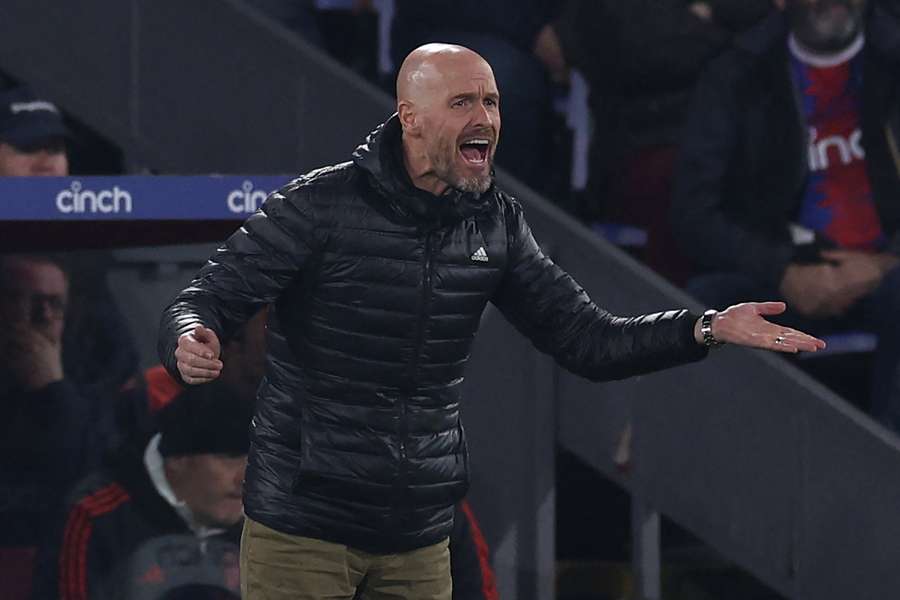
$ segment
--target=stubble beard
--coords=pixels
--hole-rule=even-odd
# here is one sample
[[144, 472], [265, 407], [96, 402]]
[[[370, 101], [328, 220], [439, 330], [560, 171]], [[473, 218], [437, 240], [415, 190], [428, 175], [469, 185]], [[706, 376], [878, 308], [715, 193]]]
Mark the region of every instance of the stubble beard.
[[453, 188], [465, 193], [471, 193], [479, 196], [489, 189], [493, 181], [492, 170], [493, 156], [488, 156], [486, 160], [490, 168], [487, 174], [482, 176], [466, 176], [461, 174], [456, 167], [455, 160], [458, 149], [454, 142], [440, 145], [430, 151], [429, 156], [436, 176]]

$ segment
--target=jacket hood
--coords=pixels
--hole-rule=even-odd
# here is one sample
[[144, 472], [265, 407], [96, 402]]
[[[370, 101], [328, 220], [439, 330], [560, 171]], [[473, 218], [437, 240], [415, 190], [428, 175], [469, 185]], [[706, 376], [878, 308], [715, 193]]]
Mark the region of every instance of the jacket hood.
[[486, 210], [495, 190], [494, 184], [481, 195], [449, 188], [446, 193], [438, 196], [414, 186], [403, 163], [402, 130], [396, 112], [387, 121], [376, 127], [356, 149], [352, 156], [354, 164], [367, 173], [371, 185], [389, 205], [392, 211], [405, 218], [419, 221], [424, 224], [445, 225], [462, 220]]

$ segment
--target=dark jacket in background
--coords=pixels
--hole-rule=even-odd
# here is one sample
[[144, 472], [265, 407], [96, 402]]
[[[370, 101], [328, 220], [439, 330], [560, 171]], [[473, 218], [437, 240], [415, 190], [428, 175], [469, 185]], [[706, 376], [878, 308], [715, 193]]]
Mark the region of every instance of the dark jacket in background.
[[464, 31], [472, 33], [489, 33], [502, 38], [528, 53], [532, 51], [537, 33], [553, 17], [556, 3], [551, 0], [493, 0], [486, 2], [481, 0], [396, 0], [394, 19], [392, 26], [392, 55], [397, 69], [406, 54], [434, 34], [444, 31]]
[[610, 148], [607, 158], [630, 147], [674, 143], [680, 130], [694, 84], [704, 65], [726, 48], [733, 34], [758, 22], [771, 8], [771, 0], [721, 0], [712, 3], [713, 21], [706, 21], [693, 14], [684, 0], [568, 0], [554, 25], [567, 61], [581, 72], [590, 86], [592, 112], [598, 123], [598, 135], [604, 145]]
[[42, 549], [35, 578], [34, 600], [95, 600], [117, 598], [156, 599], [181, 586], [203, 583], [237, 592], [239, 583], [238, 560], [241, 524], [231, 527], [227, 532], [200, 540], [155, 488], [143, 461], [143, 445], [125, 448], [110, 466], [89, 476], [76, 487], [70, 496], [70, 503]]
[[[684, 250], [700, 267], [712, 271], [743, 273], [777, 289], [787, 265], [796, 258], [788, 227], [798, 208], [808, 179], [808, 136], [789, 67], [787, 28], [783, 15], [776, 13], [736, 41], [734, 49], [711, 64], [698, 85], [683, 141], [672, 212], [672, 224]], [[884, 4], [875, 2], [869, 21], [864, 56], [862, 119], [863, 145], [876, 208], [892, 251], [900, 250], [900, 40], [900, 19], [884, 11]]]
[[5, 416], [0, 426], [0, 557], [0, 596], [8, 598], [27, 597], [27, 590], [31, 587], [32, 571], [37, 550], [47, 531], [47, 525], [61, 508], [66, 493], [73, 483], [99, 465], [105, 442], [94, 428], [98, 422], [97, 405], [81, 396], [73, 384], [64, 380], [33, 392], [11, 391], [0, 397]]
[[274, 304], [277, 322], [270, 322], [267, 366], [251, 431], [251, 447], [245, 485], [245, 510], [249, 517], [279, 531], [344, 544], [372, 552], [389, 553], [424, 547], [448, 538], [455, 505], [468, 489], [468, 453], [458, 407], [465, 366], [485, 306], [492, 301], [520, 331], [571, 371], [594, 380], [622, 378], [702, 358], [706, 352], [692, 337], [696, 317], [682, 310], [626, 319], [615, 317], [593, 304], [585, 292], [538, 248], [517, 202], [494, 187], [480, 196], [452, 190], [439, 198], [413, 186], [403, 166], [400, 126], [395, 115], [355, 151], [353, 162], [313, 171], [281, 189], [225, 243], [162, 315], [159, 355], [174, 377], [178, 374], [173, 354], [179, 336], [200, 321], [225, 339], [263, 305]]

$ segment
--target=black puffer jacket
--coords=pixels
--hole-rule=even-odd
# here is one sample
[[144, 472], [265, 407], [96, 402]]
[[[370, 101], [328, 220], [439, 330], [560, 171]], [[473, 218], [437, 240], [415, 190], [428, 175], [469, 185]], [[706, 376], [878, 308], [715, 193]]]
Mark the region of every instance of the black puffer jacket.
[[402, 164], [399, 123], [395, 117], [376, 130], [354, 154], [354, 161], [308, 173], [281, 189], [223, 245], [162, 316], [160, 356], [172, 374], [178, 376], [173, 355], [178, 336], [200, 321], [226, 337], [263, 304], [275, 303], [277, 323], [270, 323], [267, 374], [260, 388], [245, 486], [245, 508], [249, 517], [277, 530], [342, 543], [373, 552], [397, 552], [437, 543], [451, 532], [453, 506], [467, 491], [468, 456], [458, 410], [464, 369], [483, 309], [490, 300], [541, 349], [572, 371], [596, 380], [620, 378], [701, 358], [705, 350], [693, 341], [694, 316], [680, 311], [628, 319], [615, 318], [594, 305], [580, 287], [540, 251], [523, 217], [521, 206], [495, 187], [480, 197], [453, 191], [439, 198], [413, 187]]

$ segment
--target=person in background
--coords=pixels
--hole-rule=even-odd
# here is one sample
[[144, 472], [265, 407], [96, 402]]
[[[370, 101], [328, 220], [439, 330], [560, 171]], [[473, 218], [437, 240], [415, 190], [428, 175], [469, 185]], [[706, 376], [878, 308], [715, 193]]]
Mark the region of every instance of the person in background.
[[671, 219], [678, 241], [702, 273], [688, 283], [688, 291], [707, 304], [742, 297], [782, 297], [791, 308], [785, 322], [821, 334], [849, 329], [865, 329], [879, 334], [873, 372], [871, 412], [883, 422], [900, 432], [900, 325], [895, 315], [900, 299], [900, 99], [900, 9], [892, 0], [809, 0], [777, 0], [778, 11], [737, 40], [732, 50], [710, 65], [699, 82], [683, 141]]
[[35, 580], [35, 600], [86, 600], [95, 598], [160, 599], [189, 586], [197, 594], [203, 585], [207, 591], [190, 597], [204, 599], [226, 591], [239, 594], [238, 549], [243, 511], [241, 491], [249, 442], [249, 429], [253, 405], [220, 382], [214, 385], [186, 388], [159, 413], [159, 432], [148, 441], [128, 444], [103, 467], [80, 482], [71, 493], [69, 505], [41, 554]]
[[[84, 395], [112, 398], [137, 368], [137, 352], [122, 315], [112, 296], [106, 281], [106, 269], [113, 263], [109, 252], [95, 252], [88, 254], [67, 257], [67, 269], [71, 274], [67, 325], [63, 339], [65, 368], [68, 378], [80, 388]], [[16, 85], [0, 92], [0, 176], [68, 176], [70, 163], [67, 148], [72, 136], [58, 107], [50, 101], [37, 95], [28, 86]]]
[[60, 111], [54, 103], [36, 96], [26, 85], [0, 91], [0, 176], [66, 176], [69, 172], [69, 164], [66, 152], [66, 139], [69, 133], [63, 122]]
[[0, 402], [6, 415], [0, 426], [0, 557], [0, 586], [6, 598], [27, 598], [34, 556], [47, 522], [70, 485], [99, 463], [107, 432], [103, 427], [104, 419], [97, 402], [80, 394], [76, 386], [65, 376], [63, 339], [69, 295], [69, 277], [59, 261], [48, 255], [0, 255], [0, 319], [4, 325], [0, 332]]
[[564, 77], [567, 68], [577, 68], [590, 86], [589, 104], [593, 124], [588, 186], [583, 202], [573, 208], [582, 219], [638, 226], [647, 232], [647, 244], [641, 255], [648, 265], [676, 282], [683, 283], [689, 271], [675, 244], [668, 218], [677, 148], [693, 87], [704, 65], [727, 47], [734, 33], [755, 24], [771, 10], [770, 0], [715, 0], [689, 3], [684, 0], [566, 0], [559, 16], [541, 30], [541, 58], [555, 77]]

